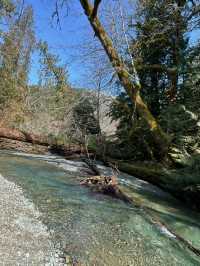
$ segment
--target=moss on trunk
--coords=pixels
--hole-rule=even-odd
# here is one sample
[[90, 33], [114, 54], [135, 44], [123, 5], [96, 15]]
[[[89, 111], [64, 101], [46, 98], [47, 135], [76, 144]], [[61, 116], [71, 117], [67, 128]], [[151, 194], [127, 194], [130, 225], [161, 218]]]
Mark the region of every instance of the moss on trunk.
[[113, 45], [112, 41], [105, 30], [97, 16], [93, 17], [93, 8], [88, 0], [79, 0], [91, 25], [96, 35], [104, 48], [111, 63], [117, 74], [120, 81], [126, 92], [129, 96], [131, 100], [136, 107], [137, 111], [140, 116], [146, 123], [151, 133], [154, 142], [156, 146], [157, 158], [159, 157], [162, 159], [166, 157], [170, 143], [170, 139], [167, 135], [161, 128], [154, 117], [149, 110], [147, 106], [141, 98], [140, 93], [141, 86], [137, 76], [136, 70], [135, 69], [134, 79], [128, 71], [127, 67], [121, 59]]

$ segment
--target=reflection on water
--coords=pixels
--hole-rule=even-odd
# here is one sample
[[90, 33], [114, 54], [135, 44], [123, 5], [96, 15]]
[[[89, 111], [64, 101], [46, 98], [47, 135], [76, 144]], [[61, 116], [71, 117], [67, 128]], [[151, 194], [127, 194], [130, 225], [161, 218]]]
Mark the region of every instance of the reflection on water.
[[[29, 156], [21, 156], [6, 152], [1, 152], [0, 157], [0, 173], [10, 180], [15, 182], [23, 188], [26, 194], [35, 204], [43, 214], [42, 220], [47, 224], [56, 244], [61, 246], [74, 260], [79, 262], [83, 265], [113, 266], [138, 265], [178, 265], [183, 266], [196, 265], [200, 265], [198, 258], [180, 245], [176, 241], [165, 234], [146, 219], [144, 211], [129, 206], [119, 201], [103, 195], [93, 193], [86, 188], [79, 185], [81, 177], [81, 173], [77, 172], [69, 172], [59, 168], [59, 159], [55, 165], [51, 163], [56, 161], [56, 157], [44, 157], [36, 158]], [[145, 205], [152, 208], [162, 220], [166, 222], [184, 236], [187, 237], [197, 245], [199, 244], [200, 232], [198, 225], [198, 217], [192, 218], [192, 213], [188, 214], [185, 210], [181, 210], [175, 201], [168, 196], [146, 183], [142, 184], [130, 177], [124, 175], [122, 182], [129, 181], [125, 184], [128, 192]], [[77, 171], [84, 166], [80, 164], [77, 164]], [[64, 164], [62, 159], [60, 163]], [[169, 205], [166, 201], [170, 201]]]

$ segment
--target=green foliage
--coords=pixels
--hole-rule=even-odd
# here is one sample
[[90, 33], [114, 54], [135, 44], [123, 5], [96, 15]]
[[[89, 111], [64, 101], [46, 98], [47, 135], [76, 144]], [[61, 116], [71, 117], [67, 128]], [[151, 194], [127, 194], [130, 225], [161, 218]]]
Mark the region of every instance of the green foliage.
[[34, 45], [33, 16], [33, 12], [32, 8], [28, 6], [24, 10], [20, 17], [14, 18], [14, 22], [10, 26], [9, 30], [3, 34], [3, 42], [0, 47], [0, 103], [0, 107], [3, 108], [9, 105], [14, 99], [16, 103], [23, 97], [25, 89], [27, 85], [28, 75], [31, 54], [33, 50]]
[[[173, 142], [180, 147], [189, 151], [198, 145], [199, 139], [199, 129], [198, 125], [200, 90], [200, 75], [199, 44], [189, 47], [188, 29], [190, 25], [187, 16], [192, 7], [190, 1], [181, 1], [171, 0], [167, 1], [147, 0], [142, 1], [138, 1], [136, 19], [131, 19], [130, 27], [135, 33], [130, 47], [134, 61], [141, 83], [141, 93], [153, 115], [157, 118], [165, 132], [169, 133], [173, 138]], [[143, 121], [137, 117], [137, 106], [133, 106], [129, 98], [126, 93], [121, 93], [114, 101], [112, 105], [110, 114], [112, 118], [119, 121], [117, 133], [120, 143], [121, 154], [126, 154], [128, 150], [132, 156], [141, 151], [140, 155], [135, 157], [142, 159], [141, 152], [147, 158], [151, 157], [153, 148], [151, 141], [151, 136], [144, 126]], [[127, 62], [131, 73], [132, 69], [131, 62]]]
[[88, 148], [94, 151], [98, 151], [103, 147], [99, 147], [99, 145], [97, 141], [97, 139], [95, 135], [90, 135], [89, 137], [88, 144]]
[[97, 134], [101, 131], [100, 130], [96, 117], [95, 119], [95, 110], [92, 104], [88, 98], [83, 99], [78, 105], [75, 106], [73, 110], [74, 126], [80, 130], [84, 135], [93, 134]]
[[187, 8], [187, 1], [181, 1], [171, 0], [167, 1], [148, 0], [138, 2], [137, 18], [135, 27], [136, 37], [133, 41], [132, 47], [133, 55], [142, 86], [142, 94], [146, 101], [153, 115], [157, 117], [163, 108], [177, 100], [181, 89], [185, 81], [184, 76], [187, 68], [186, 59], [186, 55], [188, 44], [188, 39], [185, 34], [188, 27], [184, 13]]
[[137, 116], [136, 108], [132, 104], [129, 98], [125, 93], [122, 93], [113, 101], [109, 115], [111, 116], [113, 120], [117, 120], [119, 121], [117, 129], [118, 142], [113, 145], [108, 145], [109, 153], [114, 157], [118, 158], [122, 157], [127, 159], [134, 158], [142, 160], [149, 159], [153, 159], [153, 144], [151, 148], [151, 140], [150, 142], [151, 137], [149, 132], [142, 120]]
[[117, 133], [119, 137], [124, 139], [129, 138], [130, 131], [133, 127], [134, 122], [136, 122], [136, 118], [134, 112], [134, 107], [132, 104], [132, 103], [126, 93], [121, 93], [113, 102], [111, 106], [111, 108], [109, 114], [112, 118], [114, 120], [119, 120], [119, 123], [117, 129]]
[[189, 65], [188, 70], [187, 76], [184, 87], [182, 91], [181, 98], [181, 102], [190, 110], [195, 113], [200, 114], [200, 51], [200, 43], [199, 41], [189, 49], [187, 57], [188, 65]]
[[68, 86], [68, 80], [67, 82], [68, 77], [68, 73], [65, 66], [61, 66], [59, 57], [49, 52], [48, 44], [45, 42], [39, 42], [38, 47], [40, 51], [41, 58], [40, 61], [42, 67], [41, 70], [41, 81], [42, 85], [55, 87], [57, 91], [64, 91], [65, 87]]
[[11, 15], [12, 11], [13, 13], [15, 9], [15, 6], [12, 0], [0, 0], [0, 16], [1, 18], [6, 15]]

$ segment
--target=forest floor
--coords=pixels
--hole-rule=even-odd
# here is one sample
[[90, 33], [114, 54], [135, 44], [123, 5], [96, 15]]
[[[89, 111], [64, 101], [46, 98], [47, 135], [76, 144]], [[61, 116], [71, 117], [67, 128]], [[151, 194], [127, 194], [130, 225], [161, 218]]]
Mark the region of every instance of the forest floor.
[[0, 174], [0, 214], [0, 236], [1, 234], [0, 243], [0, 265], [47, 265], [64, 265], [63, 259], [59, 258], [60, 252], [55, 249], [51, 240], [50, 235], [45, 225], [39, 219], [40, 215], [39, 211], [37, 211], [34, 205], [25, 198], [21, 189], [13, 183], [7, 180]]

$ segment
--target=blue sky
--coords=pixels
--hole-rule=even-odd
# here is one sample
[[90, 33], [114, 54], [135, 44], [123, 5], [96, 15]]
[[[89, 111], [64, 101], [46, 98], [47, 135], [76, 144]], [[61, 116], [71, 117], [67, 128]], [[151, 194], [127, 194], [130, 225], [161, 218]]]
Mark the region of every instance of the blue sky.
[[[61, 28], [58, 27], [55, 20], [52, 22], [52, 14], [55, 9], [55, 0], [25, 0], [25, 4], [30, 4], [33, 6], [35, 19], [35, 29], [37, 38], [48, 42], [50, 49], [61, 58], [62, 62], [67, 64], [68, 69], [69, 73], [69, 80], [71, 84], [75, 86], [80, 87], [84, 86], [85, 73], [83, 72], [87, 71], [87, 61], [80, 62], [79, 53], [80, 53], [79, 46], [81, 44], [86, 40], [90, 40], [93, 41], [94, 35], [86, 18], [82, 11], [79, 0], [68, 0], [72, 6], [69, 11], [65, 6], [60, 14], [61, 18]], [[32, 66], [30, 74], [30, 84], [37, 83], [38, 77], [38, 67], [39, 67], [37, 54], [34, 54], [32, 60]], [[191, 34], [191, 39], [193, 43], [196, 40], [200, 34], [200, 31], [196, 31]]]
[[[76, 86], [81, 86], [82, 73], [84, 70], [84, 65], [80, 65], [78, 58], [78, 54], [79, 52], [78, 47], [80, 43], [84, 40], [86, 36], [93, 36], [87, 20], [83, 13], [78, 0], [74, 0], [69, 3], [73, 3], [72, 7], [69, 11], [65, 6], [60, 14], [61, 18], [61, 28], [57, 25], [56, 20], [52, 21], [52, 14], [55, 9], [55, 0], [26, 0], [25, 3], [33, 5], [35, 20], [35, 26], [36, 36], [38, 40], [40, 39], [44, 41], [47, 41], [52, 52], [59, 55], [63, 63], [66, 63], [68, 67], [70, 83]], [[37, 82], [38, 76], [38, 58], [37, 54], [34, 54], [32, 60], [32, 66], [30, 76], [30, 83], [32, 84]]]

